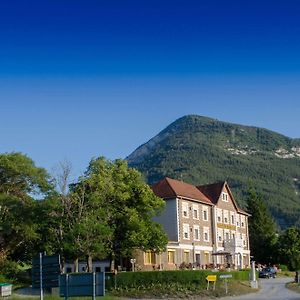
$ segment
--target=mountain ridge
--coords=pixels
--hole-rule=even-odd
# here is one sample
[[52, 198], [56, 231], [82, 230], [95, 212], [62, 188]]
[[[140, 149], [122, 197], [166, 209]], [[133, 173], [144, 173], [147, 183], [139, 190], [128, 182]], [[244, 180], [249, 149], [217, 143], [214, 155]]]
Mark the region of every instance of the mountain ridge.
[[127, 157], [129, 165], [138, 169], [143, 173], [148, 183], [152, 184], [166, 176], [193, 184], [207, 184], [218, 181], [227, 180], [239, 203], [244, 209], [247, 191], [250, 185], [255, 185], [264, 198], [268, 207], [280, 227], [285, 228], [292, 225], [300, 225], [299, 219], [300, 215], [300, 140], [287, 137], [282, 134], [263, 128], [230, 123], [207, 117], [194, 115], [187, 115], [176, 120], [148, 141], [140, 146]]

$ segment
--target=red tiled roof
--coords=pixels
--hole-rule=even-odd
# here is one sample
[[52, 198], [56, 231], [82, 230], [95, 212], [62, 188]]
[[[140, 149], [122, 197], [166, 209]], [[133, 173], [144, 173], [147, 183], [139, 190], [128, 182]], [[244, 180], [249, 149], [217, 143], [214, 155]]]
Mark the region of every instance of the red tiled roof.
[[219, 182], [217, 183], [206, 185], [197, 186], [198, 189], [210, 199], [212, 203], [217, 204], [218, 201], [221, 193], [224, 186], [225, 182]]
[[195, 200], [212, 205], [212, 203], [209, 198], [200, 191], [196, 186], [183, 182], [173, 179], [167, 177], [152, 186], [154, 193], [158, 196], [162, 198], [172, 198], [179, 197], [191, 199]]

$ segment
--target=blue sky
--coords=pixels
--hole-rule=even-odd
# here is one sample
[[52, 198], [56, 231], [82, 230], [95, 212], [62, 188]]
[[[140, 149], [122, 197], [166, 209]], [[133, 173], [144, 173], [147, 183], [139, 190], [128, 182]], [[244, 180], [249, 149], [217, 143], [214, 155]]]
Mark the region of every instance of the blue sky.
[[136, 1], [68, 0], [18, 1], [11, 0], [0, 2], [0, 153], [18, 151], [25, 153], [39, 165], [50, 170], [65, 158], [73, 163], [75, 177], [83, 172], [91, 158], [103, 155], [110, 159], [124, 158], [141, 144], [147, 141], [176, 119], [187, 114], [197, 114], [235, 123], [264, 127], [295, 138], [300, 138], [300, 2], [296, 0], [248, 1], [182, 1], [154, 0]]

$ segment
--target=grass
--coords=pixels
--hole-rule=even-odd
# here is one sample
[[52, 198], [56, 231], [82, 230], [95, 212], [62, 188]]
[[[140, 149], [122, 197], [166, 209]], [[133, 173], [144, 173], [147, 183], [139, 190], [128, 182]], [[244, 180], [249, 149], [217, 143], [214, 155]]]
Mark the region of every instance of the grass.
[[292, 282], [290, 282], [286, 284], [286, 287], [291, 290], [295, 292], [300, 293], [300, 284], [298, 283]]
[[[36, 300], [41, 298], [38, 296], [26, 296], [14, 295], [10, 297], [9, 296], [9, 300]], [[49, 295], [45, 295], [44, 298], [44, 300], [60, 300], [64, 299], [64, 298], [57, 296]], [[107, 295], [109, 296], [100, 297], [96, 297], [96, 299], [100, 300], [116, 300], [119, 298], [112, 296]], [[75, 300], [91, 300], [92, 297], [71, 297], [68, 299]]]
[[[176, 284], [158, 284], [135, 288], [121, 288], [107, 292], [107, 295], [103, 297], [98, 297], [95, 299], [108, 300], [119, 300], [122, 298], [133, 298], [140, 299], [144, 298], [146, 299], [153, 298], [168, 299], [172, 298], [181, 299], [192, 299], [196, 298], [207, 299], [216, 298], [226, 296], [224, 281], [218, 281], [215, 290], [213, 290], [211, 285], [209, 290], [204, 289], [195, 284], [184, 285]], [[233, 295], [235, 296], [248, 293], [255, 291], [249, 287], [249, 282], [234, 280], [228, 280], [228, 296]], [[13, 294], [14, 295], [8, 298], [11, 300], [38, 300], [40, 296], [30, 296]], [[65, 299], [58, 296], [44, 294], [44, 300], [60, 300]], [[70, 297], [70, 300], [90, 300], [92, 297]]]

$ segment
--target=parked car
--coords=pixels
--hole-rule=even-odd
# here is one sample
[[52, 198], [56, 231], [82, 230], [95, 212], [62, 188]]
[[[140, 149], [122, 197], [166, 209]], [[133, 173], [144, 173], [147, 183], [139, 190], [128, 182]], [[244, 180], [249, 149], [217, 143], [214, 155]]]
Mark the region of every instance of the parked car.
[[276, 270], [272, 267], [266, 267], [268, 268], [263, 268], [259, 273], [259, 278], [275, 278], [277, 274]]

